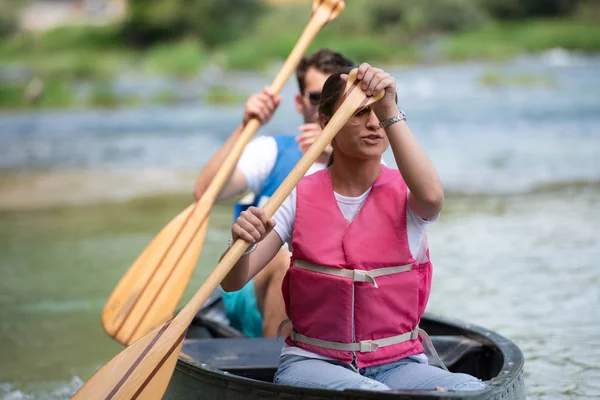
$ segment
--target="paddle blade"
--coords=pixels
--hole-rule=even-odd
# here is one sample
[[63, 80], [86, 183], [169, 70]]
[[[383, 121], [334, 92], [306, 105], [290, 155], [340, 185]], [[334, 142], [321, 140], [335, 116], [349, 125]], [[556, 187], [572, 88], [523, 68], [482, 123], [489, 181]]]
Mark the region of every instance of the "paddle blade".
[[152, 329], [172, 317], [179, 301], [184, 292], [192, 274], [204, 242], [208, 225], [208, 217], [201, 223], [193, 212], [195, 204], [190, 206], [178, 215], [166, 226], [159, 233], [140, 255], [121, 280], [106, 303], [102, 315], [102, 323], [106, 332], [121, 343], [126, 344], [132, 343]]
[[124, 350], [98, 371], [75, 393], [71, 399], [76, 400], [106, 400], [161, 399], [167, 387], [176, 363], [178, 353], [182, 345], [187, 327], [186, 321], [175, 319], [154, 330]]
[[167, 360], [157, 373], [143, 390], [137, 399], [140, 400], [154, 400], [161, 399], [167, 389], [178, 359], [179, 359], [178, 355], [183, 345], [183, 340], [168, 358]]

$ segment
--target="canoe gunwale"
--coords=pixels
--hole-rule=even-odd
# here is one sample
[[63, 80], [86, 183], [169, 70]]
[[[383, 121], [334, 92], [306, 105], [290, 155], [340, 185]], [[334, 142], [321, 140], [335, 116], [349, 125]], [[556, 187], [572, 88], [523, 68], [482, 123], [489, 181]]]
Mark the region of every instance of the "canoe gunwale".
[[481, 343], [494, 352], [494, 357], [502, 361], [493, 367], [493, 378], [486, 382], [489, 386], [487, 390], [467, 392], [396, 391], [380, 392], [353, 390], [339, 391], [293, 387], [248, 378], [217, 369], [198, 360], [180, 357], [177, 363], [173, 385], [173, 397], [169, 396], [169, 389], [165, 398], [180, 399], [189, 397], [182, 397], [182, 385], [194, 385], [198, 388], [193, 397], [194, 388], [190, 388], [189, 398], [197, 398], [197, 395], [204, 392], [209, 398], [243, 399], [247, 398], [326, 399], [445, 399], [525, 399], [523, 376], [524, 357], [521, 351], [515, 343], [496, 333], [478, 326], [426, 313], [423, 318], [421, 326], [426, 330], [430, 329], [437, 335], [456, 335], [458, 331], [465, 337]]

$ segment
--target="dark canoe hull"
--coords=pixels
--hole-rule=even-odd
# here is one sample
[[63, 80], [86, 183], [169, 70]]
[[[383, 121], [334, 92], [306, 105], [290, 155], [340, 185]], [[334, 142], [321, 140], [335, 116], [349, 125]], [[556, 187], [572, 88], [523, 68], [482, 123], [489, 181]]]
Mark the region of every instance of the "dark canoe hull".
[[381, 392], [352, 390], [340, 391], [299, 388], [273, 384], [272, 380], [283, 341], [261, 338], [244, 338], [235, 330], [229, 327], [220, 314], [218, 303], [201, 313], [188, 333], [183, 350], [164, 398], [169, 400], [214, 399], [224, 400], [293, 399], [496, 399], [500, 400], [525, 399], [525, 391], [523, 377], [524, 355], [514, 343], [496, 333], [483, 328], [427, 314], [422, 320], [421, 327], [429, 333], [441, 358], [451, 371], [468, 373], [485, 380], [489, 386], [488, 390], [469, 392], [396, 391]]

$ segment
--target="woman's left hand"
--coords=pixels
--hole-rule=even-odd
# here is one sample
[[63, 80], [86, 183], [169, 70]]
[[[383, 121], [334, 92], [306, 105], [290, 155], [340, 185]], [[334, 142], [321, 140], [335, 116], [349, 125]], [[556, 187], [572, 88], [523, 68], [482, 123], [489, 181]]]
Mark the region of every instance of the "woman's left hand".
[[386, 119], [394, 116], [398, 114], [398, 108], [396, 102], [397, 97], [396, 92], [396, 83], [394, 78], [388, 73], [372, 66], [367, 63], [363, 63], [358, 67], [357, 78], [361, 83], [361, 88], [368, 96], [372, 96], [385, 89], [385, 94], [383, 98], [370, 106], [380, 120]]

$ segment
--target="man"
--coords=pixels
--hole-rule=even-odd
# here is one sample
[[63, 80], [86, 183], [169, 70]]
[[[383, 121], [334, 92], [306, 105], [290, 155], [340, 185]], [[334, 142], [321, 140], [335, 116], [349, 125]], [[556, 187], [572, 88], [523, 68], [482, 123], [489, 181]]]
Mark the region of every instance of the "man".
[[[264, 136], [253, 139], [244, 150], [236, 167], [220, 193], [218, 199], [223, 199], [238, 195], [249, 189], [254, 195], [253, 202], [244, 206], [237, 204], [235, 218], [246, 207], [252, 205], [261, 207], [276, 190], [305, 152], [315, 140], [321, 130], [317, 120], [321, 90], [325, 81], [333, 72], [354, 64], [340, 54], [324, 48], [311, 55], [303, 57], [299, 64], [296, 73], [300, 92], [295, 97], [296, 110], [302, 115], [304, 122], [299, 128], [299, 135], [295, 136], [288, 135]], [[291, 254], [288, 249], [282, 248], [278, 255], [252, 280], [241, 290], [231, 293], [224, 293], [223, 298], [227, 315], [234, 327], [251, 337], [276, 337], [279, 324], [287, 318], [281, 292], [281, 285], [289, 264]], [[280, 97], [273, 94], [269, 88], [265, 88], [262, 92], [251, 96], [247, 101], [244, 113], [243, 122], [206, 165], [198, 178], [195, 189], [195, 198], [199, 199], [239, 137], [245, 124], [252, 118], [257, 118], [263, 126], [269, 121], [280, 102]], [[330, 146], [323, 153], [307, 173], [310, 174], [324, 168], [331, 152]], [[281, 333], [287, 335], [289, 327]]]

